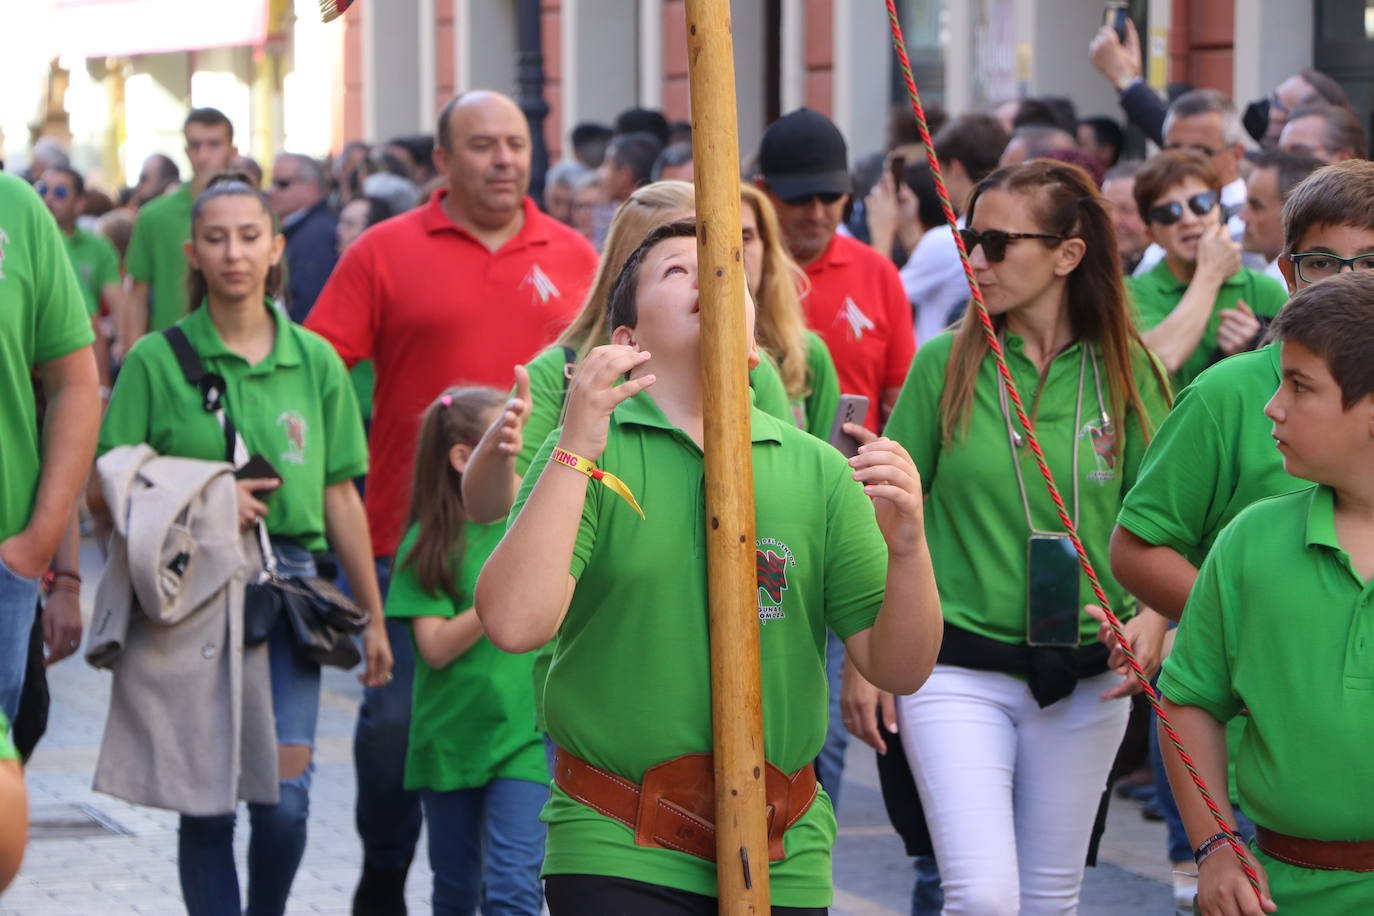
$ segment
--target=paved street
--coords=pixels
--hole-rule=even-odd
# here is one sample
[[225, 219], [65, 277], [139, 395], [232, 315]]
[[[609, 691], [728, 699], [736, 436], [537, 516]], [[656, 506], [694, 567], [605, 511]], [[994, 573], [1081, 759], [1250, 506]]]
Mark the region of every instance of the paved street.
[[[74, 657], [49, 671], [53, 705], [49, 731], [27, 770], [34, 830], [20, 877], [0, 900], [0, 916], [113, 916], [182, 913], [175, 866], [176, 815], [128, 805], [89, 790], [107, 702], [109, 677]], [[289, 914], [345, 914], [361, 856], [352, 825], [353, 775], [350, 746], [353, 721], [361, 690], [349, 674], [331, 670], [325, 674], [308, 848], [293, 890]], [[884, 816], [870, 751], [851, 745], [836, 852], [836, 897], [833, 916], [899, 916], [909, 911], [913, 872]], [[1113, 807], [1100, 867], [1089, 870], [1080, 913], [1094, 915], [1166, 916], [1172, 912], [1162, 827], [1142, 821], [1134, 804], [1116, 802]], [[411, 914], [429, 914], [429, 870], [422, 842], [407, 890]], [[241, 870], [247, 829], [236, 838]], [[88, 556], [84, 572], [96, 573], [94, 558]]]

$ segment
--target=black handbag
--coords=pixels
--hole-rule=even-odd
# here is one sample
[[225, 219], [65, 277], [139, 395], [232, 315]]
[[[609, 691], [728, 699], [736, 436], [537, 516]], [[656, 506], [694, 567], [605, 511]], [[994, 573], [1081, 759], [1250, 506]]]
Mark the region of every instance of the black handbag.
[[[302, 657], [321, 665], [349, 669], [361, 662], [361, 654], [353, 637], [364, 631], [371, 617], [330, 581], [316, 576], [287, 576], [277, 571], [275, 556], [263, 525], [256, 525], [264, 567], [258, 578], [246, 586], [243, 604], [244, 646], [254, 646], [265, 642], [281, 614], [286, 613], [298, 652]], [[236, 467], [248, 460], [247, 448], [226, 410], [224, 401], [225, 385], [222, 376], [207, 372], [184, 333], [175, 324], [162, 332], [171, 347], [187, 381], [201, 391], [204, 410], [217, 416], [226, 437], [226, 460]]]

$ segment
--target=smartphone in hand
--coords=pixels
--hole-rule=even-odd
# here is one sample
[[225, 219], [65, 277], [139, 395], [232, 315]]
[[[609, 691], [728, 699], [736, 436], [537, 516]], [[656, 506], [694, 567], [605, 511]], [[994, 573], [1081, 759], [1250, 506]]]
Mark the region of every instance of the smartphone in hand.
[[[238, 468], [235, 473], [235, 479], [271, 479], [282, 480], [281, 475], [265, 456], [259, 453], [251, 456], [245, 464]], [[273, 492], [272, 490], [259, 490], [252, 493], [257, 500], [263, 500]]]
[[1105, 25], [1112, 27], [1122, 45], [1127, 43], [1127, 22], [1129, 18], [1128, 3], [1117, 0], [1109, 0], [1105, 5], [1103, 21]]
[[836, 414], [828, 440], [836, 448], [847, 457], [853, 457], [857, 454], [859, 442], [843, 430], [844, 423], [864, 424], [869, 408], [869, 398], [861, 395], [841, 394]]

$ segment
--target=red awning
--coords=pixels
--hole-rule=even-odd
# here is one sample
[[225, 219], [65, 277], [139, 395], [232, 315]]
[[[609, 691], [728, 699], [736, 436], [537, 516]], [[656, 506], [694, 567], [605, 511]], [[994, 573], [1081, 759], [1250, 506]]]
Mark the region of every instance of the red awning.
[[268, 36], [269, 20], [268, 0], [56, 0], [56, 19], [63, 52], [89, 57], [130, 56], [235, 46], [261, 46]]

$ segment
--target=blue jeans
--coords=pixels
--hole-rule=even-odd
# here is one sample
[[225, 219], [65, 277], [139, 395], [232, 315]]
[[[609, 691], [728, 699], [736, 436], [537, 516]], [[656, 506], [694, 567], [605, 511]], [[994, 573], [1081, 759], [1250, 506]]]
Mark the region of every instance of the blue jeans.
[[[251, 830], [248, 852], [248, 916], [279, 916], [284, 913], [290, 888], [305, 850], [313, 760], [298, 777], [279, 781], [280, 799], [276, 805], [248, 804]], [[234, 813], [204, 817], [182, 815], [178, 833], [178, 869], [183, 896], [189, 916], [241, 916], [240, 893], [232, 846], [236, 817]], [[320, 667], [297, 654], [289, 621], [284, 614], [277, 619], [267, 641], [272, 700], [278, 744], [314, 746], [320, 699]], [[279, 571], [287, 575], [313, 575], [316, 567], [309, 552], [292, 543], [274, 542]]]
[[827, 631], [826, 660], [826, 672], [829, 699], [827, 732], [823, 746], [815, 762], [818, 780], [830, 798], [834, 809], [838, 813], [845, 754], [849, 739], [849, 733], [843, 724], [840, 706], [840, 683], [845, 650], [843, 642], [832, 632]]
[[479, 906], [483, 916], [538, 916], [544, 900], [539, 876], [543, 856], [546, 830], [538, 817], [550, 794], [547, 786], [526, 780], [496, 778], [483, 787], [450, 791], [420, 790], [428, 832], [429, 855], [434, 874], [432, 903], [434, 916], [474, 916]]
[[[408, 621], [387, 619], [386, 626], [393, 657], [392, 680], [381, 688], [365, 688], [354, 738], [354, 755], [357, 784], [355, 822], [363, 847], [366, 866], [394, 871], [408, 869], [423, 824], [419, 793], [403, 788], [408, 739], [415, 663]], [[383, 556], [376, 561], [379, 587], [384, 598], [389, 586], [392, 558]]]
[[0, 710], [12, 723], [17, 713], [24, 682], [29, 646], [29, 635], [35, 620], [39, 584], [37, 580], [20, 577], [0, 560]]

